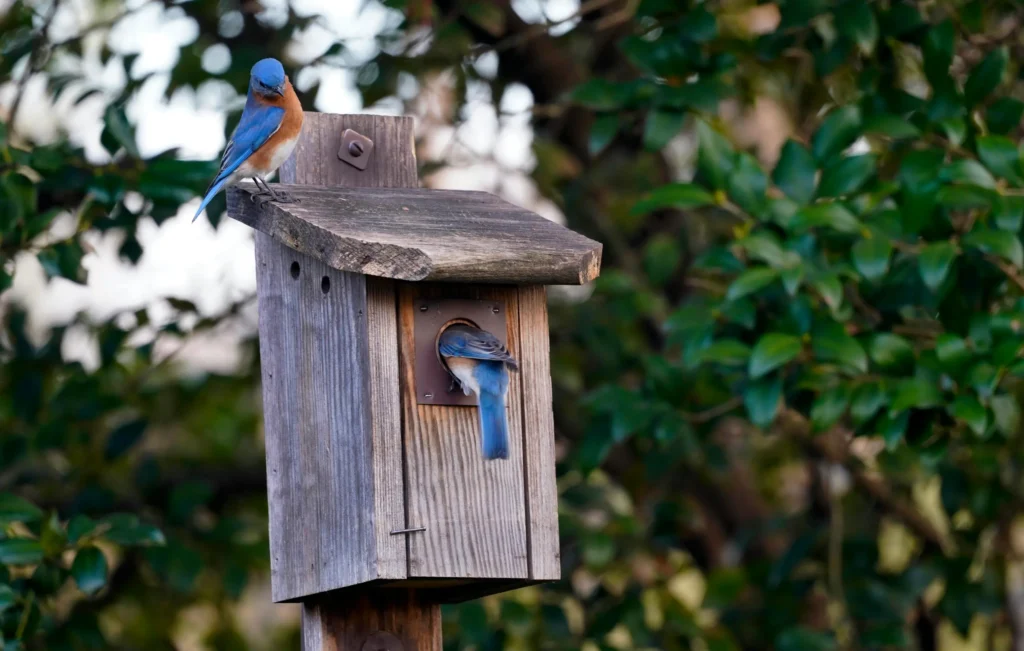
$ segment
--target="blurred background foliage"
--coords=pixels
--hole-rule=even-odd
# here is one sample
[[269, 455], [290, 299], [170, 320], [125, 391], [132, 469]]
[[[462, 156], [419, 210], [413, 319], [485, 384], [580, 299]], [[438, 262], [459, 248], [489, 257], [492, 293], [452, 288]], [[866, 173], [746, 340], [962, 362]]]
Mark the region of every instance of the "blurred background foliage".
[[[368, 56], [341, 39], [312, 59], [290, 60], [288, 49], [319, 17], [280, 2], [271, 11], [256, 1], [98, 1], [93, 20], [72, 37], [51, 37], [62, 2], [0, 2], [0, 80], [7, 92], [0, 118], [0, 293], [12, 285], [16, 256], [34, 256], [53, 282], [85, 283], [91, 236], [115, 231], [123, 260], [140, 260], [139, 225], [164, 222], [204, 189], [216, 162], [180, 160], [176, 150], [144, 157], [125, 107], [148, 79], [109, 36], [122, 19], [152, 5], [197, 27], [168, 76], [167, 95], [218, 78], [243, 93], [252, 63], [271, 54], [292, 70], [328, 65], [353, 70], [364, 104], [417, 114], [427, 129], [465, 124], [470, 97], [485, 97], [498, 115], [512, 87], [531, 94], [532, 182], [573, 228], [605, 243], [604, 272], [590, 295], [553, 290], [551, 319], [564, 581], [445, 609], [446, 644], [453, 649], [983, 649], [1024, 649], [1024, 454], [1019, 423], [1024, 311], [1024, 174], [1020, 145], [1024, 9], [1016, 1], [984, 0], [583, 0], [561, 19], [547, 18], [545, 0], [386, 0], [388, 18]], [[102, 321], [81, 316], [36, 338], [27, 331], [25, 307], [12, 300], [0, 305], [0, 648], [9, 649], [298, 649], [295, 610], [269, 606], [265, 493], [257, 355], [248, 297], [211, 316], [189, 301], [169, 295], [159, 321], [146, 306]], [[56, 101], [104, 100], [101, 161], [64, 137], [39, 143], [14, 129], [26, 85], [41, 75]], [[240, 363], [230, 372], [191, 373], [175, 360], [173, 344], [239, 321]], [[80, 60], [90, 52], [124, 67], [118, 92], [88, 87]], [[96, 360], [88, 366], [66, 354], [70, 331], [87, 332]], [[419, 159], [428, 185], [452, 161], [423, 149]], [[203, 54], [222, 45], [230, 51], [230, 65], [213, 75]], [[298, 89], [308, 109], [321, 89], [313, 82]], [[427, 112], [420, 101], [429, 88], [442, 99]], [[217, 226], [223, 201], [208, 216]]]

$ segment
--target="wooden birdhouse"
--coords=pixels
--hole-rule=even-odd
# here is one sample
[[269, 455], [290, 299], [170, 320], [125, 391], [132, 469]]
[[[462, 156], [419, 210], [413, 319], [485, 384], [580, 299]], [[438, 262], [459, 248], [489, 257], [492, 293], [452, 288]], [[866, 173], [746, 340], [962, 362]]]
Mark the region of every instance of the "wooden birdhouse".
[[[265, 420], [273, 600], [292, 601], [353, 586], [402, 587], [431, 592], [433, 601], [457, 601], [560, 577], [552, 408], [545, 284], [584, 284], [599, 275], [600, 244], [487, 193], [418, 189], [411, 118], [308, 114], [297, 150], [282, 170], [280, 187], [297, 203], [261, 203], [251, 184], [230, 191], [227, 214], [255, 229], [260, 344]], [[438, 354], [438, 333], [457, 322], [473, 324], [498, 336], [520, 365], [511, 377], [506, 410], [511, 439], [508, 459], [487, 461], [481, 455], [476, 400], [457, 389]]]

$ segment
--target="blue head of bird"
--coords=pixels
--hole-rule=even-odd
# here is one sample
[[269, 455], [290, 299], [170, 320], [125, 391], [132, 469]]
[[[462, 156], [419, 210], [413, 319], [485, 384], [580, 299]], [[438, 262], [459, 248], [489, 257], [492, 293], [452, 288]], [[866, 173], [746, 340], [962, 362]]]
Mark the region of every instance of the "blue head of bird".
[[274, 58], [266, 58], [256, 63], [251, 70], [250, 89], [263, 96], [280, 96], [284, 95], [286, 76], [282, 64]]

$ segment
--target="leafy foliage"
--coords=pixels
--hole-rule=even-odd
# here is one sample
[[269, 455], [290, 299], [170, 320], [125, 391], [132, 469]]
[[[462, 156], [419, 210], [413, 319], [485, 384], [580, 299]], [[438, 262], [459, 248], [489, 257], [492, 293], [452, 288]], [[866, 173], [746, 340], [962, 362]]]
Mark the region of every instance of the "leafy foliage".
[[[1019, 7], [1013, 2], [814, 1], [581, 3], [579, 15], [548, 32], [527, 24], [512, 3], [389, 2], [396, 11], [371, 58], [353, 56], [341, 41], [308, 64], [351, 67], [366, 105], [401, 94], [402, 80], [447, 78], [456, 108], [486, 88], [496, 105], [513, 83], [532, 92], [536, 187], [564, 211], [568, 225], [606, 243], [603, 275], [586, 301], [552, 301], [552, 366], [559, 459], [563, 581], [446, 609], [445, 625], [450, 648], [682, 648], [739, 649], [931, 648], [944, 631], [1018, 637], [1021, 489], [1020, 389], [1024, 282], [1024, 166], [1020, 154]], [[248, 648], [229, 611], [250, 582], [266, 581], [265, 506], [255, 350], [235, 375], [188, 378], [154, 350], [156, 340], [176, 342], [233, 317], [244, 305], [202, 318], [190, 302], [169, 297], [172, 316], [156, 324], [145, 309], [95, 324], [83, 317], [34, 339], [19, 307], [5, 308], [0, 350], [0, 640], [9, 648], [165, 648], [180, 614], [197, 603], [217, 604], [210, 648]], [[141, 221], [163, 222], [204, 187], [216, 163], [179, 160], [176, 152], [142, 156], [125, 106], [147, 79], [131, 75], [133, 58], [103, 51], [104, 61], [122, 65], [128, 80], [118, 97], [107, 97], [101, 141], [111, 160], [99, 165], [65, 140], [31, 144], [0, 122], [0, 293], [11, 286], [15, 255], [34, 255], [53, 282], [85, 282], [86, 240], [94, 233], [123, 232], [120, 254], [133, 263], [144, 254], [136, 236]], [[290, 39], [317, 19], [288, 10], [283, 23], [245, 9], [227, 19], [220, 2], [174, 5], [199, 27], [170, 74], [169, 92], [207, 80], [201, 53], [215, 43], [229, 46], [232, 64], [219, 77], [241, 92], [254, 60], [283, 53]], [[0, 78], [17, 80], [23, 68], [45, 74], [54, 97], [79, 90], [38, 44], [47, 12], [17, 0], [0, 19]], [[99, 365], [89, 369], [61, 354], [71, 328], [84, 329], [98, 342]], [[750, 128], [767, 105], [786, 117], [767, 128]], [[55, 47], [69, 57], [82, 55], [81, 37]], [[265, 647], [296, 647], [294, 627]], [[52, 237], [54, 222], [72, 219], [72, 234]], [[104, 616], [117, 616], [118, 632], [100, 626]], [[496, 56], [496, 74], [477, 63]], [[426, 22], [433, 38], [415, 36]]]

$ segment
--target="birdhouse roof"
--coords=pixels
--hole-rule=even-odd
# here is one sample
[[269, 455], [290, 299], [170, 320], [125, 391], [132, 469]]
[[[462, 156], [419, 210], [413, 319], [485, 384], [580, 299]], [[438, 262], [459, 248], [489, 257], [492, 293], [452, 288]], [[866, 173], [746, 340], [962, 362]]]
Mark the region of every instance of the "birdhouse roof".
[[585, 284], [599, 275], [602, 245], [556, 223], [485, 192], [420, 189], [339, 188], [304, 185], [274, 185], [299, 202], [261, 204], [251, 199], [256, 190], [253, 184], [242, 184], [228, 192], [228, 215], [336, 269], [401, 280], [530, 284]]

